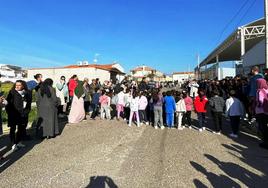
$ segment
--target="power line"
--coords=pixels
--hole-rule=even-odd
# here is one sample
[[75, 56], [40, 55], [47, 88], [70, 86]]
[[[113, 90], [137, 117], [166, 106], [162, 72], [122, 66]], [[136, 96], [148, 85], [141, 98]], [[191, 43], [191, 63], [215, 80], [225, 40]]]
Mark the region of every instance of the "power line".
[[244, 18], [248, 13], [252, 7], [253, 7], [257, 0], [253, 0], [249, 7], [248, 8], [240, 19], [236, 26], [237, 27], [238, 27], [240, 23], [241, 23]]
[[222, 36], [225, 31], [229, 26], [236, 18], [244, 8], [247, 4], [249, 1], [250, 0], [246, 0], [244, 3], [239, 9], [236, 13], [225, 26], [221, 32], [221, 33], [217, 41], [217, 42], [216, 46], [218, 44]]

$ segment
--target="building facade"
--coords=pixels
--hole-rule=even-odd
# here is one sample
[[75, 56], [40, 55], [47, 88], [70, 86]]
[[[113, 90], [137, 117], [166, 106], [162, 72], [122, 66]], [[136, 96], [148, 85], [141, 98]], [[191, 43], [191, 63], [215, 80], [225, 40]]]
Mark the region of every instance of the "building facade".
[[172, 80], [175, 81], [182, 82], [193, 79], [195, 75], [194, 72], [174, 72], [172, 75]]
[[50, 78], [54, 80], [55, 82], [59, 81], [61, 76], [65, 76], [67, 80], [74, 75], [77, 75], [80, 80], [82, 80], [85, 78], [92, 79], [99, 78], [100, 81], [103, 82], [107, 80], [111, 80], [116, 81], [117, 79], [120, 81], [123, 79], [125, 74], [122, 66], [118, 64], [111, 64], [103, 65], [92, 64], [88, 65], [72, 65], [63, 67], [53, 68], [44, 68], [28, 69], [27, 74], [27, 80], [32, 80], [34, 79], [34, 75], [38, 74], [42, 74], [43, 75], [43, 79]]

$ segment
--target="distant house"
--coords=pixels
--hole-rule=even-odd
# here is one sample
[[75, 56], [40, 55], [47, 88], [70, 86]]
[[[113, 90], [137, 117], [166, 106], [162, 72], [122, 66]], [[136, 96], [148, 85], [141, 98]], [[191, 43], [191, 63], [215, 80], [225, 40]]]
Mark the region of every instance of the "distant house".
[[155, 81], [165, 81], [165, 75], [161, 72], [157, 70], [147, 66], [139, 66], [134, 69], [130, 71], [130, 76], [135, 79], [139, 81], [143, 79], [141, 78], [147, 77], [145, 78], [151, 79]]
[[1, 80], [3, 82], [7, 81], [14, 82], [19, 79], [23, 79], [25, 76], [25, 72], [21, 67], [17, 66], [10, 65], [4, 64], [0, 64], [0, 68]]
[[174, 72], [172, 75], [173, 81], [183, 82], [194, 78], [195, 75], [194, 72]]
[[120, 82], [124, 77], [125, 73], [123, 68], [120, 64], [116, 63], [113, 64], [108, 64], [104, 65], [96, 64], [92, 64], [84, 65], [86, 64], [76, 65], [72, 65], [63, 67], [49, 68], [40, 68], [28, 69], [27, 78], [28, 80], [32, 80], [34, 77], [34, 75], [39, 73], [42, 74], [44, 79], [49, 78], [53, 79], [56, 83], [60, 78], [61, 76], [65, 76], [67, 80], [73, 75], [76, 74], [81, 81], [85, 78], [92, 79], [99, 78], [100, 81], [103, 82], [106, 80], [111, 80], [115, 81], [117, 78]]

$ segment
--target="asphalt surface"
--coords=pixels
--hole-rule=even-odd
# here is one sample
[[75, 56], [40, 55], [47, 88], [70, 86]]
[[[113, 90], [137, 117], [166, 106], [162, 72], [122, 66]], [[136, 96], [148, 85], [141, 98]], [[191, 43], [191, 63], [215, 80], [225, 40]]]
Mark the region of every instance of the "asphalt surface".
[[[89, 120], [78, 124], [66, 125], [61, 135], [53, 139], [45, 140], [36, 140], [24, 142], [27, 146], [16, 152], [9, 152], [5, 145], [8, 136], [2, 136], [0, 140], [2, 153], [5, 153], [5, 159], [0, 162], [0, 187], [6, 188], [33, 187], [73, 188], [98, 187], [125, 187], [129, 188], [142, 187], [246, 187], [268, 187], [268, 151], [258, 148], [259, 141], [256, 137], [243, 132], [238, 139], [231, 139], [224, 134], [220, 135], [215, 135], [208, 130], [201, 133], [194, 129], [185, 129], [181, 131], [174, 129], [155, 130], [153, 127], [144, 125], [139, 128], [135, 126], [130, 127], [123, 121]], [[225, 134], [229, 133], [229, 127], [225, 126]]]

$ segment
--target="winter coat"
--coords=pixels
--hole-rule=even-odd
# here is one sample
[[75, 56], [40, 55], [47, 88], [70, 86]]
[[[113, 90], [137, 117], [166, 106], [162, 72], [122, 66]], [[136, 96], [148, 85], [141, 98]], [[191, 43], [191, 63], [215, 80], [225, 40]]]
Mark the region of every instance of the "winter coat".
[[225, 102], [223, 98], [218, 96], [216, 96], [212, 97], [209, 101], [209, 104], [211, 108], [212, 111], [215, 112], [224, 112], [225, 104]]
[[139, 110], [145, 110], [148, 104], [148, 101], [146, 97], [145, 96], [141, 96], [139, 99]]
[[176, 105], [175, 100], [173, 96], [167, 96], [164, 98], [165, 106], [166, 113], [174, 113], [176, 110]]
[[192, 111], [193, 101], [191, 97], [187, 96], [188, 97], [184, 98], [185, 106], [186, 104], [186, 111]]
[[244, 108], [242, 104], [239, 99], [238, 99], [234, 97], [231, 97], [226, 100], [226, 114], [230, 116], [243, 116], [244, 114]]
[[70, 79], [69, 82], [68, 86], [69, 92], [69, 96], [72, 97], [74, 96], [74, 92], [76, 87], [77, 87], [78, 84], [76, 80], [72, 79]]
[[139, 103], [139, 97], [133, 98], [132, 96], [129, 101], [130, 109], [132, 111], [138, 112], [136, 111], [138, 111]]
[[184, 100], [185, 99], [180, 99], [176, 104], [176, 112], [186, 112], [186, 106]]
[[194, 101], [194, 107], [196, 112], [201, 113], [205, 113], [207, 112], [206, 107], [206, 105], [208, 101], [207, 97], [205, 96], [201, 97], [204, 99], [202, 101], [200, 97], [201, 96], [197, 96]]
[[28, 114], [30, 113], [31, 109], [32, 95], [30, 91], [25, 91], [24, 96], [23, 98], [15, 89], [12, 89], [9, 93], [6, 100], [7, 100], [6, 111], [8, 115], [8, 126], [13, 125], [17, 125], [21, 123], [23, 122], [21, 121], [28, 121]]

